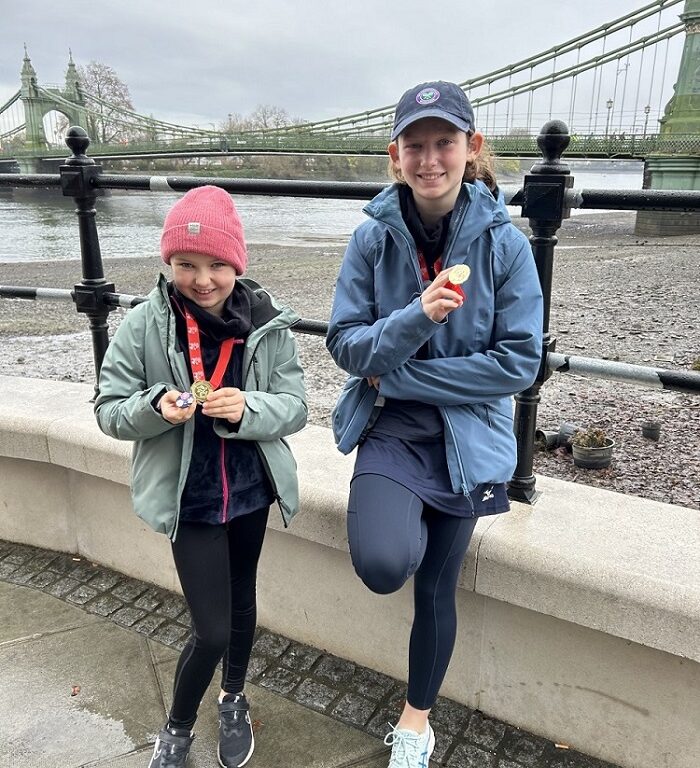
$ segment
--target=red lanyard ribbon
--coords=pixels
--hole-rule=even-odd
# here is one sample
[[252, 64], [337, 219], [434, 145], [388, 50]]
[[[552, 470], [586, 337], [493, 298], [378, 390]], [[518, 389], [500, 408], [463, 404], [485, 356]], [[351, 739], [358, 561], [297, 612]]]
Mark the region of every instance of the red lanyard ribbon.
[[[421, 276], [424, 282], [432, 281], [433, 277], [430, 275], [425, 258], [421, 250], [417, 250], [419, 269], [420, 267]], [[438, 257], [433, 264], [433, 271], [436, 276], [442, 269], [441, 257]]]
[[[186, 321], [188, 340], [188, 352], [194, 381], [206, 381], [201, 351], [200, 336], [198, 325], [194, 317], [185, 308], [184, 312]], [[242, 343], [242, 340], [230, 338], [223, 341], [220, 348], [218, 360], [213, 373], [209, 381], [212, 389], [216, 389], [220, 386], [231, 357], [233, 347], [235, 343]]]

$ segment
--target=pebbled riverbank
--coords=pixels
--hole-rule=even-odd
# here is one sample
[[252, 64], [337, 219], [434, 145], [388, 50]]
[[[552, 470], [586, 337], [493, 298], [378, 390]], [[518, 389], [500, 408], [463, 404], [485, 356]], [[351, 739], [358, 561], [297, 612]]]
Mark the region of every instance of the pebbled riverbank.
[[[550, 324], [560, 352], [679, 370], [683, 370], [700, 357], [700, 235], [640, 240], [633, 234], [634, 213], [600, 213], [577, 216], [565, 222], [558, 236]], [[645, 389], [641, 387], [586, 379], [568, 374], [555, 374], [543, 387], [539, 415], [540, 427], [556, 429], [560, 421], [604, 427], [617, 441], [612, 468], [592, 471], [575, 469], [569, 454], [537, 453], [535, 472], [700, 509], [700, 397]], [[0, 299], [0, 370], [1, 374], [75, 381], [93, 381], [92, 354], [86, 319], [78, 315], [70, 303], [40, 302]], [[278, 298], [309, 319], [328, 320], [335, 277], [343, 249], [285, 247], [252, 245], [248, 275], [266, 285]], [[330, 411], [344, 377], [327, 354], [322, 339], [299, 334], [298, 339], [306, 374], [312, 423], [328, 426]], [[69, 288], [81, 279], [79, 261], [0, 263], [0, 284]], [[153, 285], [162, 263], [155, 257], [140, 259], [105, 259], [105, 273], [121, 293], [145, 294]], [[662, 422], [661, 440], [656, 444], [641, 437], [641, 420], [654, 417]], [[120, 309], [109, 316], [113, 328], [124, 314]]]

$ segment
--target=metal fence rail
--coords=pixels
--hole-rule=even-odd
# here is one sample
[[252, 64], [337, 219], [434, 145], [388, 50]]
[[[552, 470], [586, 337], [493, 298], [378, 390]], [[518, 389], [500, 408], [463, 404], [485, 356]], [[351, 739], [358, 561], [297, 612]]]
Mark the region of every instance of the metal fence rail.
[[[577, 190], [573, 188], [573, 178], [561, 157], [570, 140], [567, 126], [560, 121], [548, 121], [536, 141], [544, 157], [525, 175], [523, 187], [502, 187], [507, 204], [521, 207], [532, 231], [530, 241], [544, 297], [542, 361], [537, 379], [529, 389], [515, 396], [514, 428], [518, 449], [518, 462], [508, 490], [511, 498], [532, 503], [536, 497], [533, 461], [537, 412], [541, 387], [553, 372], [568, 372], [651, 387], [697, 394], [700, 390], [700, 373], [660, 369], [563, 354], [555, 351], [556, 342], [549, 329], [553, 264], [557, 230], [573, 208], [631, 210], [700, 211], [700, 193], [653, 190]], [[264, 179], [231, 179], [176, 176], [140, 176], [104, 174], [100, 166], [84, 154], [90, 141], [82, 128], [70, 128], [66, 141], [73, 154], [60, 168], [58, 174], [0, 174], [0, 187], [61, 188], [63, 195], [72, 197], [76, 203], [81, 246], [82, 280], [72, 290], [0, 285], [0, 297], [74, 302], [78, 312], [87, 315], [92, 336], [95, 369], [97, 377], [108, 345], [107, 317], [116, 307], [131, 308], [146, 298], [121, 294], [105, 279], [95, 219], [94, 202], [103, 189], [146, 190], [154, 192], [183, 191], [211, 183], [235, 194], [275, 195], [302, 197], [327, 197], [343, 199], [370, 199], [384, 188], [384, 184], [352, 182], [281, 181]], [[296, 331], [324, 337], [329, 324], [321, 320], [303, 319], [293, 326]]]
[[[700, 394], [700, 373], [664, 369], [552, 352], [548, 352], [546, 361], [547, 369], [551, 372], [569, 373], [639, 385], [650, 388], [669, 390], [693, 394]], [[76, 296], [72, 290], [0, 285], [0, 298], [73, 302]], [[130, 309], [146, 301], [148, 297], [116, 293], [105, 293], [103, 299], [108, 306], [116, 308]], [[301, 319], [291, 326], [295, 331], [313, 335], [325, 337], [328, 330], [328, 322], [317, 320]]]

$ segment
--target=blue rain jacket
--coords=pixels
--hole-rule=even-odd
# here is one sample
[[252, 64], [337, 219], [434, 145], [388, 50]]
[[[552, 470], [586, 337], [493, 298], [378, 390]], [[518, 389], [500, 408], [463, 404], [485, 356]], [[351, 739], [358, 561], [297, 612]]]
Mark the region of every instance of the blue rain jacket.
[[[541, 360], [543, 306], [541, 289], [529, 241], [511, 222], [501, 194], [497, 200], [482, 182], [464, 183], [454, 208], [442, 262], [444, 268], [466, 263], [472, 271], [465, 285], [466, 302], [437, 324], [425, 315], [419, 297], [424, 288], [418, 265], [416, 245], [402, 218], [396, 184], [377, 195], [363, 210], [372, 218], [355, 229], [340, 268], [326, 343], [336, 363], [350, 375], [333, 411], [332, 426], [339, 451], [349, 454], [360, 441], [374, 411], [377, 396], [424, 402], [438, 407], [444, 421], [445, 448], [453, 491], [467, 494], [481, 483], [501, 483], [511, 479], [516, 463], [516, 444], [513, 431], [513, 395], [529, 387], [535, 379]], [[430, 359], [417, 359], [413, 356], [427, 342]], [[368, 376], [380, 376], [379, 392], [365, 381]]]

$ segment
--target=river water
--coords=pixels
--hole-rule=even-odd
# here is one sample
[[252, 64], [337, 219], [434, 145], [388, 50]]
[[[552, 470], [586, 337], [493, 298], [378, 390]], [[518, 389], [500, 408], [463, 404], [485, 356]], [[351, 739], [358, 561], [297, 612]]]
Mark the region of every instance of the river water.
[[[243, 221], [248, 243], [337, 248], [345, 245], [355, 227], [364, 220], [363, 201], [253, 196], [236, 197], [236, 205]], [[76, 259], [80, 256], [74, 201], [62, 197], [58, 191], [15, 190], [11, 195], [0, 194], [0, 262]], [[98, 228], [103, 258], [152, 256], [158, 254], [160, 232], [165, 215], [179, 194], [115, 191], [111, 196], [99, 198], [96, 205]], [[612, 167], [607, 171], [576, 168], [572, 162], [575, 188], [641, 189], [642, 183], [642, 166], [625, 165], [623, 169]], [[512, 216], [519, 215], [519, 209], [510, 209]], [[597, 212], [571, 212], [593, 215]]]

